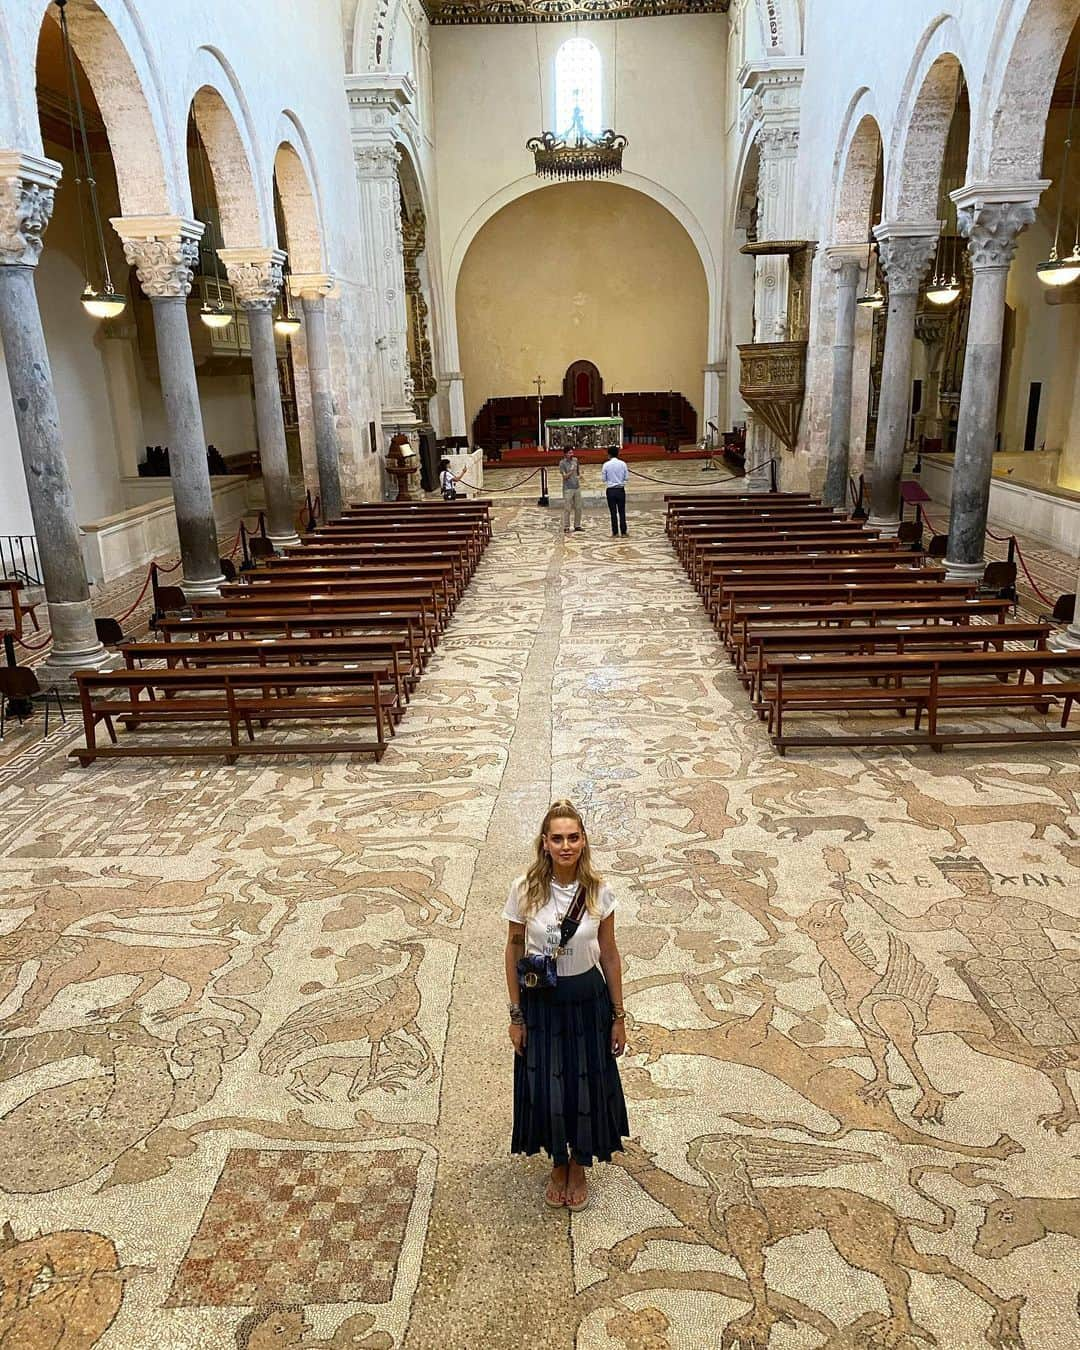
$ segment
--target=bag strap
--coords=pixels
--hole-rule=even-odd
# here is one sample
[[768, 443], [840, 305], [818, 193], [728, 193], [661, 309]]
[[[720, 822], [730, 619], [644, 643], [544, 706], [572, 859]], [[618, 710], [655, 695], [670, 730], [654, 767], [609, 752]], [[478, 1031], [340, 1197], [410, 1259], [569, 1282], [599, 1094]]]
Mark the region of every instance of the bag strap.
[[560, 946], [566, 947], [572, 939], [576, 932], [584, 915], [586, 904], [586, 888], [580, 885], [573, 901], [561, 924], [560, 939]]

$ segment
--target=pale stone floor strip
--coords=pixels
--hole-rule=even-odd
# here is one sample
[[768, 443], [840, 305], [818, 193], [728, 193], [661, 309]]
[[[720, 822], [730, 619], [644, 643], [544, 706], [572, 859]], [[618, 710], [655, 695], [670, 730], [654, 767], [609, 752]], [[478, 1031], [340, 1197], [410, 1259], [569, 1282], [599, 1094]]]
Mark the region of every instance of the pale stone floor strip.
[[[856, 1350], [860, 1347], [1069, 1350], [1076, 1345], [1080, 998], [1080, 757], [1072, 746], [995, 748], [937, 755], [880, 749], [774, 755], [666, 542], [659, 500], [636, 501], [628, 541], [608, 538], [606, 512], [590, 507], [587, 533], [563, 540], [556, 517], [519, 502], [496, 510], [496, 537], [384, 760], [223, 765], [133, 761], [76, 769], [67, 758], [74, 727], [0, 765], [0, 1182], [12, 1236], [0, 1250], [0, 1344], [178, 1350], [576, 1346], [584, 1350], [714, 1350], [726, 1326], [736, 1350]], [[502, 902], [549, 798], [567, 793], [584, 808], [600, 865], [615, 886], [631, 1023], [623, 1072], [634, 1138], [619, 1164], [596, 1169], [593, 1208], [572, 1218], [543, 1206], [544, 1163], [508, 1157], [511, 1062], [504, 1007]]]

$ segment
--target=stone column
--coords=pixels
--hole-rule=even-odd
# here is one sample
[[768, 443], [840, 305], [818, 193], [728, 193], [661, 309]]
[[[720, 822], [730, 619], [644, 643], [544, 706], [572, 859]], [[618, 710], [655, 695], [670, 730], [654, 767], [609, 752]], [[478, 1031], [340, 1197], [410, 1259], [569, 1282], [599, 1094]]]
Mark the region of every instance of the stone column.
[[779, 445], [778, 439], [751, 409], [746, 409], [746, 427], [744, 472], [750, 493], [767, 493], [771, 491], [774, 473], [779, 477], [779, 466], [775, 462], [777, 458], [776, 450]]
[[335, 520], [342, 515], [343, 501], [340, 477], [340, 449], [332, 391], [330, 360], [326, 321], [326, 301], [335, 288], [333, 278], [327, 274], [293, 274], [290, 278], [291, 293], [301, 301], [304, 318], [309, 379], [310, 383], [321, 506], [321, 518], [325, 521]]
[[203, 223], [180, 217], [139, 217], [114, 218], [111, 223], [121, 239], [128, 263], [136, 268], [139, 282], [152, 307], [158, 365], [169, 440], [170, 473], [182, 563], [182, 587], [187, 596], [215, 595], [223, 579], [206, 452], [206, 443], [192, 349], [187, 306]]
[[34, 284], [34, 271], [43, 249], [43, 233], [52, 214], [54, 193], [62, 168], [53, 161], [13, 151], [0, 152], [0, 332], [46, 596], [53, 647], [39, 674], [42, 684], [71, 682], [75, 670], [111, 669], [118, 663], [97, 640], [70, 479], [62, 443], [57, 403]]
[[413, 405], [414, 394], [409, 366], [407, 339], [408, 324], [402, 232], [398, 142], [405, 138], [400, 125], [402, 114], [416, 102], [416, 91], [410, 77], [379, 71], [346, 77], [346, 91], [350, 114], [355, 169], [360, 199], [360, 238], [364, 249], [368, 279], [375, 297], [374, 326], [379, 363], [383, 428], [414, 431], [419, 425]]
[[905, 223], [884, 221], [873, 229], [880, 246], [880, 258], [888, 284], [888, 306], [873, 467], [869, 524], [888, 534], [897, 533], [900, 516], [900, 490], [910, 402], [912, 351], [920, 285], [928, 272], [941, 230], [938, 222]]
[[856, 300], [861, 263], [864, 251], [860, 245], [840, 244], [827, 249], [825, 255], [826, 266], [835, 275], [836, 289], [834, 336], [832, 350], [832, 371], [828, 455], [822, 502], [833, 507], [844, 507], [847, 502], [849, 469]]
[[256, 414], [268, 536], [276, 548], [299, 541], [294, 522], [294, 507], [281, 400], [273, 319], [273, 307], [281, 288], [285, 253], [276, 249], [254, 248], [224, 248], [218, 251], [236, 298], [247, 314], [250, 334]]
[[968, 185], [949, 195], [956, 204], [959, 228], [967, 238], [972, 274], [972, 285], [956, 441], [946, 569], [951, 579], [970, 579], [982, 576], [985, 538], [1001, 372], [1002, 338], [1007, 277], [1020, 231], [1035, 220], [1036, 205], [1046, 182], [1011, 185]]

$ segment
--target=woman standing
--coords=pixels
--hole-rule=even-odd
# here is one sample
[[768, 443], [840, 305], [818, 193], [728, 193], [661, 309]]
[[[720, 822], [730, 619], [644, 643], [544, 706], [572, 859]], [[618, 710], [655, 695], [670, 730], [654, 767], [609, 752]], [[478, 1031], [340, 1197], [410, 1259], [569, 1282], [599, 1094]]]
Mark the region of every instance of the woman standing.
[[503, 916], [510, 923], [504, 961], [510, 1002], [510, 1038], [515, 1049], [512, 1153], [533, 1154], [544, 1149], [554, 1165], [544, 1199], [550, 1206], [581, 1210], [589, 1204], [585, 1170], [596, 1159], [608, 1161], [630, 1129], [616, 1060], [625, 1047], [621, 960], [615, 940], [614, 894], [592, 868], [588, 839], [580, 813], [566, 800], [553, 803], [544, 817], [530, 870], [512, 884]]

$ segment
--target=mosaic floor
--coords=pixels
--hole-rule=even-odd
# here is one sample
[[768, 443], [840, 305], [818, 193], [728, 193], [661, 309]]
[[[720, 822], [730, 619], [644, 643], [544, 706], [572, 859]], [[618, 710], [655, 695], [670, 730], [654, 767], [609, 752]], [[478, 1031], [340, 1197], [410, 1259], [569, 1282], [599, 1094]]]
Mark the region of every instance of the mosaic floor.
[[[63, 728], [0, 765], [0, 1190], [0, 1346], [52, 1350], [221, 1350], [578, 1347], [582, 1350], [923, 1350], [1073, 1350], [1079, 1341], [1080, 1119], [1080, 755], [1066, 747], [914, 754], [877, 750], [774, 757], [664, 540], [659, 507], [636, 501], [629, 540], [613, 541], [594, 506], [585, 533], [564, 541], [557, 516], [520, 503], [498, 508], [495, 540], [385, 760], [219, 766], [131, 761], [79, 770], [66, 758], [77, 731]], [[599, 863], [617, 890], [631, 1046], [623, 1071], [634, 1139], [618, 1164], [597, 1171], [592, 1208], [573, 1216], [543, 1206], [544, 1164], [508, 1157], [511, 1062], [504, 1015], [502, 901], [553, 795], [571, 795], [584, 810]]]

